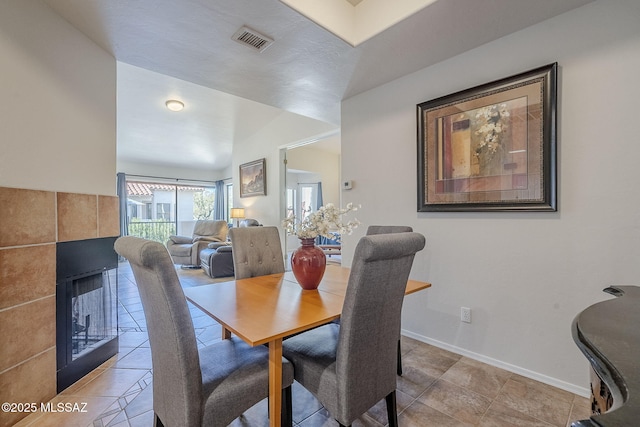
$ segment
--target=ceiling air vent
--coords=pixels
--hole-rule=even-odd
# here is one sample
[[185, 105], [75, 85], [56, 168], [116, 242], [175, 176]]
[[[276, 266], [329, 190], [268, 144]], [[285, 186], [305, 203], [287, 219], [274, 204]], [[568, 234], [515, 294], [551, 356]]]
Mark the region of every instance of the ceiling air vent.
[[260, 52], [264, 51], [268, 47], [273, 43], [273, 40], [247, 27], [241, 27], [232, 37], [232, 39], [242, 44]]

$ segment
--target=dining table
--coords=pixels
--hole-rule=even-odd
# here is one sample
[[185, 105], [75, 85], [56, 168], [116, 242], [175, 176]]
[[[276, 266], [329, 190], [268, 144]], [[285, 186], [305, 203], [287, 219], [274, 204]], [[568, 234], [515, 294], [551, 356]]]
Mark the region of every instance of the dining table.
[[[269, 351], [269, 422], [271, 427], [279, 427], [281, 420], [282, 388], [282, 344], [284, 338], [328, 323], [340, 317], [349, 279], [350, 268], [328, 264], [321, 282], [316, 290], [303, 290], [290, 271], [281, 273], [209, 284], [184, 289], [186, 299], [217, 321], [222, 327], [222, 339], [228, 339], [233, 334], [252, 346], [267, 344]], [[430, 283], [410, 279], [407, 283], [405, 295], [431, 287]]]

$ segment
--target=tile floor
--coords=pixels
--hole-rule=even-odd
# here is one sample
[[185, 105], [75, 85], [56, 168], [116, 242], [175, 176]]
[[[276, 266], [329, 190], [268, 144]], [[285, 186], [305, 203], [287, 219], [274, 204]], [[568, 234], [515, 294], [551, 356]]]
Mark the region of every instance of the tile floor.
[[[398, 378], [397, 400], [400, 427], [418, 427], [481, 426], [488, 427], [521, 426], [534, 427], [569, 426], [573, 420], [588, 418], [590, 405], [589, 400], [564, 391], [403, 336], [402, 343], [404, 374]], [[85, 407], [79, 406], [76, 412], [35, 413], [19, 422], [17, 426], [139, 427], [153, 425], [151, 356], [144, 317], [136, 286], [128, 264], [122, 262], [119, 269], [119, 300], [120, 352], [107, 362], [53, 399], [53, 403], [86, 403]], [[336, 422], [331, 419], [316, 399], [295, 382], [293, 392], [294, 426], [306, 427], [337, 426]], [[199, 345], [204, 346], [220, 339], [221, 327], [195, 307], [190, 306]], [[268, 425], [266, 399], [252, 408], [232, 423], [233, 427], [260, 427]], [[386, 424], [386, 408], [383, 400], [353, 425], [379, 427]], [[178, 270], [183, 286], [196, 286], [213, 281], [200, 270]]]

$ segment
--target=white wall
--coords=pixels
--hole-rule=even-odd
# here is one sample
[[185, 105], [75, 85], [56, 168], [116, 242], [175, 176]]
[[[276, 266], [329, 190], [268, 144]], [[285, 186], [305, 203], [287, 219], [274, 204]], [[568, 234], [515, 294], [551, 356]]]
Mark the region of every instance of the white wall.
[[4, 96], [0, 106], [0, 186], [93, 194], [116, 195], [115, 165], [116, 161], [116, 64], [115, 59], [38, 1], [0, 1], [0, 92]]
[[[406, 298], [403, 316], [404, 333], [584, 395], [588, 392], [588, 363], [578, 350], [570, 336], [573, 317], [589, 305], [608, 298], [601, 290], [609, 284], [640, 283], [640, 199], [638, 195], [640, 144], [637, 115], [640, 96], [640, 3], [635, 0], [597, 1], [342, 102], [342, 177], [355, 181], [353, 190], [343, 192], [343, 201], [363, 204], [357, 216], [365, 225], [344, 240], [343, 261], [349, 266], [356, 241], [371, 223], [410, 225], [427, 237], [427, 248], [417, 256], [411, 276], [434, 283], [432, 288]], [[559, 65], [558, 146], [559, 211], [555, 213], [416, 213], [416, 104], [557, 61]], [[461, 305], [472, 309], [472, 324], [464, 324], [459, 321]]]
[[273, 119], [257, 133], [242, 141], [234, 141], [233, 156], [233, 184], [239, 183], [239, 165], [262, 158], [266, 158], [266, 196], [257, 196], [240, 198], [239, 191], [239, 185], [234, 185], [234, 207], [245, 207], [245, 217], [254, 218], [264, 225], [279, 226], [284, 212], [285, 195], [284, 190], [284, 169], [282, 165], [283, 156], [280, 148], [301, 141], [311, 139], [316, 136], [335, 130], [335, 126], [312, 119], [306, 118], [282, 111], [275, 115]]
[[313, 145], [307, 145], [287, 151], [288, 168], [312, 172], [318, 174], [322, 183], [323, 197], [323, 203], [332, 203], [338, 207], [340, 204], [340, 155], [331, 152], [314, 148]]

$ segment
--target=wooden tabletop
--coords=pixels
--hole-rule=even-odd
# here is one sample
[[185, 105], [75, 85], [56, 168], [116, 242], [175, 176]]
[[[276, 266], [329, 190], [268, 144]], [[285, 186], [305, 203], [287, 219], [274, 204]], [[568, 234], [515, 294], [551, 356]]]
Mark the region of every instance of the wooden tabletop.
[[[350, 268], [328, 265], [321, 283], [317, 291], [306, 291], [299, 286], [292, 272], [269, 275], [199, 286], [184, 289], [187, 299], [221, 324], [225, 328], [241, 338], [252, 346], [259, 345], [330, 322], [340, 316], [350, 272]], [[410, 279], [407, 285], [406, 295], [430, 287], [431, 284]]]
[[340, 316], [344, 299], [343, 295], [327, 292], [305, 291], [294, 281], [285, 280], [284, 274], [269, 275], [184, 289], [187, 299], [217, 321], [225, 328], [241, 338], [252, 346], [260, 345], [328, 322]]

